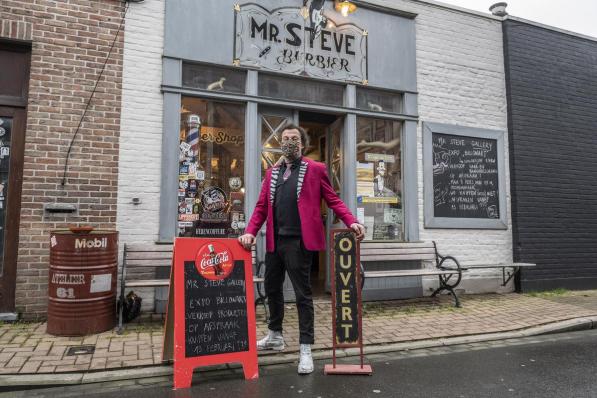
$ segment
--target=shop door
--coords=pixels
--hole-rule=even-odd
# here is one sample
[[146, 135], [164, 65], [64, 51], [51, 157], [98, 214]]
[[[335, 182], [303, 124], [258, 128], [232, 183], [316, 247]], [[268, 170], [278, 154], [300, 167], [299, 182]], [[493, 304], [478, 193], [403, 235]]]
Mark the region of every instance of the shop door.
[[15, 308], [15, 289], [21, 191], [25, 134], [27, 94], [29, 75], [30, 49], [26, 47], [12, 46], [0, 42], [0, 319], [12, 319]]
[[[259, 107], [259, 129], [261, 136], [261, 180], [265, 177], [266, 170], [273, 166], [278, 160], [282, 153], [280, 147], [280, 138], [281, 130], [287, 122], [298, 122], [298, 113], [288, 109], [281, 108]], [[265, 261], [265, 225], [257, 238], [257, 250], [256, 255], [258, 261]], [[295, 296], [293, 288], [287, 273], [286, 275], [283, 288], [285, 301], [290, 302], [295, 301]]]

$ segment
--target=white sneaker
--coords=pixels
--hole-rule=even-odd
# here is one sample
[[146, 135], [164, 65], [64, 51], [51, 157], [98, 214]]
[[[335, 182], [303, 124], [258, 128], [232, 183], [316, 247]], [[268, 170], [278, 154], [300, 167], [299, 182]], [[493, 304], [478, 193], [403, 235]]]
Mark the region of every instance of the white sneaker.
[[257, 341], [257, 350], [261, 351], [264, 350], [268, 350], [281, 351], [285, 349], [285, 343], [283, 337], [282, 332], [269, 330], [268, 335], [262, 339]]
[[298, 374], [308, 374], [313, 372], [314, 366], [312, 357], [311, 352], [311, 345], [307, 344], [300, 344], [300, 355], [298, 369]]

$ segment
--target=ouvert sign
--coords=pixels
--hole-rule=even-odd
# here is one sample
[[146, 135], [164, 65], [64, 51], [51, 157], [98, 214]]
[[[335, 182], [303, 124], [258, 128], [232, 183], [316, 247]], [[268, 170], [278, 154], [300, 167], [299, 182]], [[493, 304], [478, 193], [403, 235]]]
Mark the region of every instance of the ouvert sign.
[[367, 43], [368, 35], [367, 31], [351, 23], [335, 25], [328, 16], [326, 27], [311, 26], [309, 19], [302, 16], [300, 8], [292, 7], [285, 7], [269, 10], [259, 5], [251, 3], [240, 5], [235, 8], [235, 26], [234, 59], [235, 64], [279, 72], [333, 80], [347, 81], [367, 84]]

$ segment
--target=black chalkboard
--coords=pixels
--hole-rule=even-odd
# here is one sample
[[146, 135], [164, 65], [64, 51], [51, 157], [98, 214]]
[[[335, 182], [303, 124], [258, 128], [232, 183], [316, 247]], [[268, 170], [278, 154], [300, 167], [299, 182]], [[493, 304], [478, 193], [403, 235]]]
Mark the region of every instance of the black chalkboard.
[[432, 133], [433, 147], [433, 175], [434, 217], [441, 217], [484, 219], [500, 219], [498, 173], [497, 140], [448, 134]]
[[185, 299], [185, 357], [193, 357], [245, 351], [249, 350], [246, 289], [245, 282], [245, 269], [243, 260], [236, 260], [229, 276], [221, 280], [210, 280], [205, 278], [197, 271], [194, 261], [184, 261]]

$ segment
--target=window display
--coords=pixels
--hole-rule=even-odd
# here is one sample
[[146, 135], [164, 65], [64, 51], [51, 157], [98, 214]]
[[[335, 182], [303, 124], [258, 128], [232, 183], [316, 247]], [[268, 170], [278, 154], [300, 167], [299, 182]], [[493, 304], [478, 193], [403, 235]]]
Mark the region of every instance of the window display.
[[242, 233], [246, 225], [244, 210], [244, 137], [244, 106], [235, 104], [210, 101], [191, 97], [183, 97], [182, 101], [179, 155], [178, 220], [178, 236], [198, 237], [202, 236], [225, 237], [235, 237]]
[[365, 240], [404, 240], [403, 215], [402, 209], [401, 146], [401, 138], [402, 124], [399, 122], [369, 118], [358, 117], [357, 122], [357, 162], [356, 166], [357, 186], [357, 218], [367, 229]]

